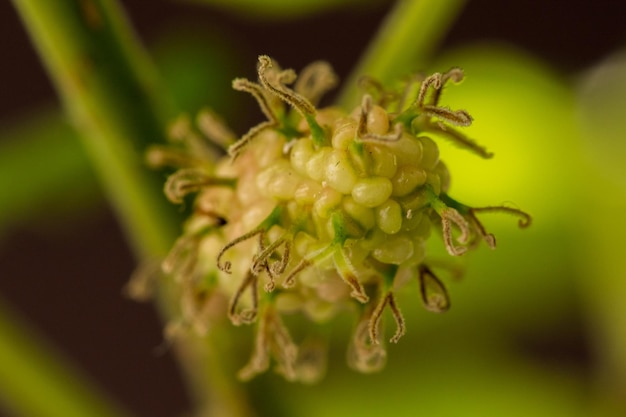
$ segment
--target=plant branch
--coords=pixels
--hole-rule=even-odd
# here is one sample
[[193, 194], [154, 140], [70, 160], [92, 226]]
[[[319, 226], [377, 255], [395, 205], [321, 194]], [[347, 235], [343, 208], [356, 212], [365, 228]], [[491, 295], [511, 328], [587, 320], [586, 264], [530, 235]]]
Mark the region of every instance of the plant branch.
[[[148, 144], [164, 141], [166, 123], [176, 112], [162, 88], [153, 65], [132, 32], [118, 3], [114, 0], [13, 0], [73, 122], [82, 136], [83, 143], [107, 192], [130, 243], [140, 261], [163, 258], [177, 234], [180, 221], [162, 193], [162, 176], [149, 172], [144, 165], [144, 152]], [[208, 406], [218, 411], [221, 416], [237, 417], [249, 414], [245, 408], [246, 397], [234, 380], [226, 374], [220, 374], [220, 362], [210, 355], [215, 353], [204, 346], [204, 341], [194, 337], [177, 338], [174, 348], [182, 367], [186, 371], [191, 392], [199, 408]], [[157, 293], [157, 304], [165, 322], [178, 316], [177, 290], [169, 280], [162, 280]], [[34, 394], [29, 400], [38, 401]], [[229, 395], [210, 395], [214, 392]], [[207, 405], [207, 396], [213, 400]]]

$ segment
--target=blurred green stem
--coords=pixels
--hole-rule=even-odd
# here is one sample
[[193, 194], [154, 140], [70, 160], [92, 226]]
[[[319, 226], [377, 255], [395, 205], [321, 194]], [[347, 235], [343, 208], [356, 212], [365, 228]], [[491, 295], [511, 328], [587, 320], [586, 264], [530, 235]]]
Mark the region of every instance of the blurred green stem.
[[394, 9], [385, 20], [376, 37], [372, 42], [351, 75], [345, 83], [339, 101], [344, 108], [350, 108], [358, 105], [360, 94], [357, 83], [359, 77], [366, 75], [373, 77], [385, 85], [406, 75], [413, 71], [424, 69], [428, 64], [428, 60], [441, 39], [447, 32], [454, 19], [461, 10], [465, 0], [398, 0]]
[[31, 0], [13, 0], [50, 74], [74, 124], [82, 135], [83, 142], [116, 210], [135, 252], [143, 258], [164, 255], [176, 234], [176, 225], [161, 194], [156, 176], [147, 172], [143, 164], [143, 153], [146, 144], [163, 139], [163, 126], [171, 109], [159, 87], [158, 79], [147, 57], [128, 28], [121, 12], [113, 1], [101, 0], [65, 0], [50, 2]]
[[[81, 134], [84, 145], [106, 190], [131, 245], [140, 260], [160, 259], [166, 254], [176, 235], [179, 222], [162, 194], [162, 178], [144, 168], [144, 151], [147, 144], [163, 140], [167, 120], [175, 113], [147, 55], [133, 34], [120, 7], [115, 0], [13, 0], [73, 122]], [[220, 374], [221, 364], [198, 338], [182, 336], [176, 339], [175, 347], [198, 407], [209, 414], [233, 417], [249, 415], [242, 389], [228, 374]], [[175, 317], [178, 304], [175, 289], [164, 280], [157, 297], [157, 304], [166, 322]], [[24, 397], [21, 405], [27, 407], [29, 402], [40, 401], [33, 390], [29, 398]], [[214, 390], [220, 395], [211, 395]]]
[[27, 331], [27, 326], [18, 319], [0, 300], [0, 365], [0, 398], [4, 406], [15, 415], [34, 417], [45, 417], [49, 416], [62, 417], [122, 417], [130, 415], [99, 392], [64, 358], [56, 352], [35, 334]]

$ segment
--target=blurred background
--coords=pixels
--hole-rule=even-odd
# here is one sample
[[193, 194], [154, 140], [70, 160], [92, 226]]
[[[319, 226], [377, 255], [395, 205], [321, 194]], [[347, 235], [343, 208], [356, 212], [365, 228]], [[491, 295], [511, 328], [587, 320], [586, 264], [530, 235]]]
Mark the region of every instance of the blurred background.
[[[326, 380], [314, 387], [287, 384], [271, 372], [250, 383], [259, 415], [286, 416], [384, 415], [483, 416], [555, 416], [626, 415], [626, 377], [626, 269], [623, 239], [626, 229], [626, 4], [615, 0], [529, 2], [469, 1], [439, 45], [427, 71], [442, 71], [454, 65], [464, 68], [468, 80], [446, 91], [443, 102], [454, 108], [466, 108], [477, 121], [467, 132], [497, 155], [486, 162], [442, 142], [442, 156], [452, 171], [454, 197], [475, 206], [510, 204], [532, 214], [535, 222], [529, 230], [518, 230], [515, 219], [498, 215], [483, 218], [489, 230], [499, 238], [496, 252], [482, 249], [467, 258], [467, 273], [460, 282], [447, 279], [453, 307], [447, 314], [436, 316], [421, 309], [417, 285], [409, 285], [398, 299], [407, 318], [408, 334], [397, 346], [390, 347], [388, 366], [381, 374], [362, 376], [348, 370], [344, 361], [349, 322], [339, 324], [331, 345], [332, 356]], [[72, 128], [63, 116], [53, 88], [10, 2], [0, 2], [0, 34], [3, 56], [0, 68], [0, 297], [106, 391], [138, 416], [174, 416], [188, 411], [189, 402], [172, 356], [163, 346], [162, 327], [151, 306], [126, 299], [121, 292], [136, 264]], [[268, 15], [191, 2], [122, 0], [122, 4], [181, 109], [193, 114], [205, 105], [214, 108], [241, 135], [262, 116], [249, 96], [230, 90], [233, 77], [253, 78], [256, 58], [262, 52], [297, 70], [316, 58], [330, 61], [341, 78], [346, 78], [392, 5], [389, 1], [348, 2], [342, 7]]]

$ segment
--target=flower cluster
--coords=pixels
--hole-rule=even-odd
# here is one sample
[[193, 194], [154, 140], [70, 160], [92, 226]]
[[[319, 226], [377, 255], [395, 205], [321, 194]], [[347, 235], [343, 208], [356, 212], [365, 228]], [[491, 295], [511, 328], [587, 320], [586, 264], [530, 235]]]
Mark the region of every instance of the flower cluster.
[[409, 278], [417, 277], [424, 306], [430, 311], [443, 312], [450, 307], [445, 286], [425, 261], [425, 244], [433, 228], [438, 230], [450, 255], [460, 256], [483, 240], [493, 249], [496, 239], [484, 229], [476, 214], [485, 211], [503, 211], [519, 216], [521, 228], [530, 225], [529, 215], [509, 207], [469, 208], [448, 196], [450, 179], [447, 168], [440, 159], [438, 146], [427, 134], [443, 135], [486, 159], [492, 155], [456, 129], [473, 123], [471, 117], [465, 110], [452, 110], [439, 104], [444, 85], [461, 81], [464, 75], [460, 69], [411, 78], [399, 92], [388, 91], [375, 80], [364, 78], [361, 82], [364, 93], [360, 106], [350, 113], [335, 107], [315, 109], [321, 96], [338, 83], [328, 63], [316, 62], [305, 68], [298, 77], [293, 70], [283, 70], [269, 56], [258, 57], [258, 81], [235, 79], [233, 89], [249, 93], [255, 98], [267, 119], [238, 139], [212, 112], [201, 112], [196, 125], [208, 140], [197, 133], [186, 118], [174, 123], [170, 136], [184, 145], [183, 151], [159, 147], [150, 150], [149, 159], [153, 165], [170, 165], [179, 169], [166, 180], [165, 193], [173, 203], [184, 203], [190, 194], [194, 194], [193, 213], [162, 267], [180, 285], [182, 322], [201, 333], [210, 331], [211, 320], [220, 315], [218, 299], [226, 297], [230, 302], [224, 312], [235, 325], [254, 324], [256, 333], [253, 354], [248, 364], [239, 373], [244, 381], [268, 369], [273, 359], [277, 371], [290, 380], [313, 381], [322, 375], [324, 356], [319, 344], [296, 345], [281, 317], [298, 311], [314, 322], [325, 322], [344, 310], [354, 312], [357, 318], [348, 356], [349, 366], [363, 372], [374, 372], [384, 365], [386, 356], [381, 319], [387, 308], [395, 320], [395, 331], [389, 341], [396, 343], [405, 334], [405, 321], [394, 295]]

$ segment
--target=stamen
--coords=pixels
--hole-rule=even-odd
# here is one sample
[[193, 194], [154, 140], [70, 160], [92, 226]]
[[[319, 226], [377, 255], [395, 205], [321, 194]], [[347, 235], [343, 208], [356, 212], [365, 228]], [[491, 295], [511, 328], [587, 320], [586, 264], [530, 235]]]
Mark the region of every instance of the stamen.
[[399, 113], [404, 112], [407, 101], [408, 102], [416, 103], [416, 98], [415, 98], [420, 90], [421, 84], [425, 80], [425, 76], [422, 72], [414, 75], [407, 79], [406, 84], [397, 102], [396, 107], [396, 111]]
[[443, 284], [427, 266], [422, 264], [418, 267], [420, 286], [420, 291], [424, 307], [431, 312], [440, 313], [447, 311], [450, 307], [450, 303], [446, 288]]
[[461, 234], [457, 239], [457, 241], [462, 244], [469, 242], [470, 230], [467, 222], [459, 213], [456, 209], [446, 207], [439, 213], [442, 221], [443, 237], [446, 248], [449, 253], [454, 256], [459, 256], [463, 254], [467, 251], [467, 247], [458, 247], [453, 244], [452, 230], [451, 223], [457, 225], [461, 232]]
[[468, 212], [468, 216], [473, 224], [478, 233], [492, 250], [496, 248], [496, 240], [493, 234], [487, 232], [484, 226], [478, 219], [475, 215], [473, 210], [471, 208]]
[[146, 152], [146, 162], [149, 167], [154, 169], [158, 169], [166, 167], [184, 168], [201, 166], [207, 164], [204, 160], [195, 157], [184, 151], [161, 145], [151, 145]]
[[170, 201], [176, 204], [181, 204], [185, 196], [191, 193], [197, 192], [210, 183], [210, 178], [204, 171], [197, 169], [182, 169], [169, 176], [165, 184], [164, 189], [165, 194]]
[[266, 247], [262, 243], [260, 244], [261, 252], [257, 255], [256, 255], [255, 259], [251, 266], [251, 272], [256, 275], [257, 275], [262, 271], [264, 266], [267, 265], [267, 259], [287, 240], [284, 238], [279, 238]]
[[228, 128], [220, 117], [210, 109], [202, 109], [197, 116], [196, 122], [199, 129], [207, 138], [220, 147], [225, 150], [235, 141], [236, 135]]
[[294, 381], [297, 377], [295, 366], [298, 355], [298, 348], [293, 342], [279, 315], [278, 315], [271, 306], [266, 308], [257, 326], [257, 330], [253, 355], [247, 365], [238, 374], [239, 378], [243, 380], [249, 380], [258, 374], [266, 371], [270, 366], [270, 353], [277, 362], [276, 371], [282, 374], [288, 380]]
[[396, 332], [390, 340], [391, 343], [397, 343], [401, 337], [405, 334], [406, 330], [405, 321], [403, 316], [397, 305], [394, 294], [391, 291], [388, 295], [389, 299], [389, 306], [392, 312], [393, 317], [396, 323]]
[[400, 140], [402, 136], [403, 131], [401, 122], [394, 125], [394, 132], [389, 134], [378, 134], [367, 131], [367, 120], [372, 108], [372, 96], [365, 94], [362, 99], [360, 116], [357, 129], [357, 136], [361, 141], [368, 142], [391, 142]]
[[441, 82], [442, 88], [435, 89], [431, 97], [431, 105], [437, 106], [442, 92], [443, 90], [443, 86], [450, 80], [455, 83], [458, 83], [462, 81], [464, 77], [463, 69], [457, 67], [453, 67], [445, 73], [442, 76]]
[[208, 176], [203, 170], [194, 168], [182, 169], [169, 176], [164, 187], [164, 191], [168, 199], [173, 203], [180, 204], [183, 202], [183, 198], [188, 194], [198, 192], [209, 186], [227, 186], [232, 187], [236, 183], [236, 179], [224, 178], [219, 178]]
[[217, 267], [222, 271], [229, 274], [231, 273], [231, 267], [232, 265], [230, 261], [226, 261], [222, 265], [221, 260], [226, 251], [240, 243], [245, 241], [257, 235], [265, 232], [265, 228], [261, 227], [253, 230], [247, 233], [236, 238], [224, 246], [220, 251], [217, 257]]
[[390, 341], [393, 343], [397, 343], [401, 337], [405, 334], [406, 330], [404, 318], [397, 305], [393, 292], [389, 291], [379, 302], [373, 312], [369, 322], [369, 333], [372, 344], [380, 344], [380, 340], [378, 331], [384, 308], [389, 304], [396, 326], [396, 331]]
[[265, 55], [261, 55], [258, 59], [259, 62], [258, 71], [259, 80], [264, 87], [275, 95], [298, 111], [304, 117], [308, 115], [315, 115], [316, 112], [314, 106], [304, 97], [296, 93], [292, 90], [284, 86], [281, 82], [293, 81], [295, 73], [282, 71], [275, 76], [276, 79], [268, 79], [268, 75], [272, 78], [268, 70], [273, 67], [271, 58]]
[[473, 119], [469, 113], [464, 110], [458, 110], [454, 111], [446, 107], [440, 107], [429, 105], [425, 105], [421, 108], [425, 114], [431, 117], [436, 117], [445, 121], [453, 125], [466, 127], [471, 125]]
[[180, 308], [182, 317], [185, 324], [191, 326], [200, 334], [205, 334], [208, 329], [206, 323], [204, 323], [201, 317], [201, 311], [205, 295], [198, 292], [191, 283], [188, 282], [183, 284], [182, 288]]
[[151, 261], [142, 261], [132, 274], [129, 281], [124, 289], [124, 294], [135, 301], [147, 301], [152, 298], [155, 288], [155, 284], [161, 274], [161, 266], [159, 262]]
[[321, 380], [325, 374], [328, 352], [327, 342], [326, 344], [323, 340], [317, 339], [307, 339], [299, 346], [298, 355], [295, 366], [295, 370], [299, 381], [306, 384], [313, 384]]
[[[271, 270], [267, 262], [263, 262], [262, 267], [267, 273], [269, 280], [264, 287], [265, 291], [269, 293], [273, 291], [275, 287], [275, 276]], [[264, 242], [264, 234], [259, 234], [259, 249], [261, 252], [265, 249]]]
[[265, 372], [269, 368], [270, 360], [270, 349], [268, 337], [268, 325], [266, 315], [265, 313], [259, 323], [258, 321], [256, 332], [254, 348], [253, 353], [248, 363], [238, 372], [238, 378], [243, 381], [248, 381], [258, 374]]
[[[257, 285], [258, 281], [258, 277], [252, 273], [248, 273], [236, 291], [231, 300], [229, 307], [229, 317], [232, 323], [237, 326], [254, 322], [257, 316], [259, 298], [258, 297], [258, 290]], [[244, 292], [250, 286], [251, 291], [252, 308], [245, 310], [237, 311], [237, 307], [240, 299]]]
[[369, 332], [370, 340], [372, 344], [380, 344], [379, 331], [379, 326], [383, 311], [389, 300], [387, 294], [381, 298], [373, 311], [369, 321], [369, 325], [368, 328]]
[[178, 117], [171, 123], [168, 125], [167, 134], [168, 139], [173, 142], [182, 142], [186, 141], [187, 137], [192, 133], [191, 128], [191, 123], [188, 115], [183, 114]]
[[424, 107], [427, 94], [431, 84], [435, 90], [441, 89], [442, 77], [442, 73], [434, 73], [426, 78], [421, 84], [417, 99], [415, 103], [419, 109]]
[[199, 236], [193, 235], [182, 235], [176, 242], [164, 260], [161, 265], [163, 272], [167, 274], [174, 274], [175, 281], [180, 282], [187, 281], [193, 274], [198, 258], [198, 250], [200, 241]]
[[297, 275], [305, 269], [313, 265], [313, 263], [310, 259], [303, 258], [292, 270], [283, 282], [282, 286], [287, 289], [293, 287], [295, 284], [295, 279]]
[[386, 360], [386, 351], [382, 344], [372, 344], [369, 333], [369, 318], [366, 313], [360, 320], [356, 327], [348, 350], [348, 365], [352, 368], [363, 373], [371, 373], [379, 371], [384, 367]]
[[322, 128], [317, 122], [315, 118], [316, 110], [311, 102], [291, 89], [287, 88], [284, 84], [288, 84], [294, 81], [296, 77], [295, 73], [291, 70], [282, 71], [277, 73], [270, 71], [273, 65], [271, 58], [264, 55], [259, 56], [258, 74], [261, 84], [270, 92], [299, 112], [306, 121], [310, 129], [313, 140], [316, 145], [322, 146], [328, 141]]
[[265, 130], [273, 128], [277, 126], [277, 123], [273, 121], [266, 121], [260, 123], [252, 128], [236, 142], [228, 148], [228, 153], [235, 161], [242, 151], [242, 149], [246, 146], [259, 134]]
[[238, 78], [232, 81], [232, 85], [233, 89], [251, 94], [256, 100], [261, 110], [268, 120], [278, 123], [278, 119], [274, 113], [266, 98], [265, 93], [262, 86], [258, 84], [242, 78]]
[[288, 381], [294, 381], [297, 375], [295, 369], [298, 353], [298, 347], [294, 344], [288, 331], [278, 314], [273, 309], [267, 312], [271, 317], [271, 324], [270, 329], [272, 337], [271, 340], [271, 345], [277, 364], [276, 371], [284, 376]]
[[517, 225], [521, 228], [526, 228], [530, 226], [532, 222], [532, 216], [525, 212], [521, 210], [514, 208], [503, 206], [486, 206], [488, 207], [471, 208], [470, 211], [475, 213], [478, 212], [501, 212], [511, 214], [520, 217]]
[[329, 63], [322, 61], [316, 61], [305, 67], [301, 72], [294, 87], [295, 92], [307, 98], [315, 106], [325, 93], [335, 87], [338, 83], [338, 78]]
[[348, 258], [343, 248], [337, 248], [334, 253], [333, 257], [336, 269], [340, 276], [352, 289], [351, 296], [362, 303], [367, 303], [369, 299], [361, 283], [358, 279], [356, 270]]
[[357, 138], [363, 142], [375, 142], [380, 143], [400, 141], [403, 131], [403, 127], [401, 123], [397, 123], [394, 125], [394, 129], [393, 133], [382, 135], [377, 134], [373, 133], [366, 133], [362, 134], [360, 132]]
[[283, 255], [280, 260], [272, 264], [271, 270], [274, 274], [278, 275], [282, 274], [285, 270], [289, 262], [292, 244], [291, 240], [285, 240], [284, 244], [285, 246], [283, 253]]
[[[283, 273], [289, 261], [290, 257], [291, 242], [286, 237], [282, 237], [271, 244], [266, 248], [264, 244], [264, 234], [260, 235], [259, 244], [260, 253], [256, 256], [251, 268], [251, 272], [257, 276], [263, 269], [268, 273], [269, 281], [264, 288], [266, 292], [272, 292], [275, 287], [275, 277]], [[267, 261], [283, 243], [285, 247], [282, 257], [276, 262], [272, 263], [271, 268]]]
[[463, 148], [473, 152], [485, 159], [490, 159], [495, 155], [491, 152], [488, 152], [486, 148], [480, 145], [457, 130], [451, 127], [445, 126], [442, 122], [432, 123], [427, 122], [423, 128], [443, 135], [452, 140], [458, 145]]

